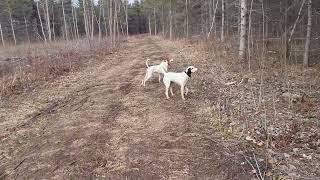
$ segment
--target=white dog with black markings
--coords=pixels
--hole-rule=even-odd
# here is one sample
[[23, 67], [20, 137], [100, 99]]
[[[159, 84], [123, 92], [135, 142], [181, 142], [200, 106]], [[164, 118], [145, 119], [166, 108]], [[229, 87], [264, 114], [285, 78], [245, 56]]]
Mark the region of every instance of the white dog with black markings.
[[188, 89], [186, 86], [187, 81], [191, 78], [191, 74], [197, 71], [198, 69], [193, 66], [189, 66], [184, 72], [177, 73], [173, 72], [165, 72], [163, 69], [164, 78], [163, 76], [163, 81], [166, 89], [165, 92], [166, 98], [169, 99], [169, 89], [172, 96], [174, 95], [171, 83], [173, 83], [178, 84], [181, 88], [181, 96], [184, 101], [185, 99], [184, 95], [186, 94], [187, 95], [189, 90]]
[[157, 65], [151, 66], [150, 67], [148, 63], [150, 59], [147, 59], [146, 62], [147, 69], [146, 72], [144, 79], [142, 80], [142, 84], [140, 85], [145, 86], [146, 81], [150, 79], [155, 73], [159, 74], [159, 84], [161, 81], [161, 74], [163, 74], [163, 72], [167, 72], [168, 71], [168, 67], [169, 65], [173, 60], [174, 59], [166, 60], [161, 61], [161, 63]]

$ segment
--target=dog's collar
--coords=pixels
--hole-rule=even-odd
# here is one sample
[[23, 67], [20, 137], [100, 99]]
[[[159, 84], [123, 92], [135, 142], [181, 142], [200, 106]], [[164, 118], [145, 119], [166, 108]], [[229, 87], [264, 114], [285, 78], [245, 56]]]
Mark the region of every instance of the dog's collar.
[[184, 71], [184, 73], [186, 73], [188, 77], [192, 78], [191, 77], [191, 71], [189, 72]]

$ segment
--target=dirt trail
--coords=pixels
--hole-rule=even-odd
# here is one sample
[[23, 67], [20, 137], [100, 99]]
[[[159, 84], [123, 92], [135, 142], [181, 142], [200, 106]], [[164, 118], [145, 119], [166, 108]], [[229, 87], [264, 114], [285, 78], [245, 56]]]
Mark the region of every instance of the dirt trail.
[[42, 179], [46, 178], [63, 179], [90, 179], [97, 178], [120, 179], [251, 179], [249, 175], [240, 164], [242, 160], [230, 147], [226, 147], [220, 139], [214, 136], [215, 132], [197, 113], [197, 93], [192, 93], [188, 96], [188, 100], [184, 103], [178, 95], [171, 100], [165, 100], [163, 85], [158, 83], [156, 77], [152, 82], [148, 82], [146, 88], [142, 88], [140, 84], [145, 70], [145, 59], [148, 57], [159, 60], [164, 53], [162, 49], [154, 40], [146, 38], [131, 38], [121, 51], [107, 57], [105, 62], [93, 67], [89, 67], [83, 71], [59, 79], [51, 84], [32, 93], [19, 95], [11, 98], [8, 102], [1, 104], [0, 117], [0, 178], [17, 179]]

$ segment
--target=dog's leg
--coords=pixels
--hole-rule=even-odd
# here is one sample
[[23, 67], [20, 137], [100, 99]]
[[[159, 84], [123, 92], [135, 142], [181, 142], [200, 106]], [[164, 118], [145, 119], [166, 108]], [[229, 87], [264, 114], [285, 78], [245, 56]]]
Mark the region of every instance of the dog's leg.
[[170, 99], [169, 94], [169, 87], [166, 86], [165, 94], [167, 99]]
[[184, 86], [181, 86], [181, 96], [183, 100], [185, 100], [184, 93]]
[[169, 81], [170, 82], [163, 80], [165, 81], [163, 81], [166, 89], [165, 90], [165, 94], [167, 99], [171, 98], [169, 96], [169, 90], [171, 82]]
[[159, 74], [159, 83], [161, 83], [161, 74]]
[[146, 81], [150, 79], [152, 76], [152, 74], [148, 72], [147, 71], [144, 81], [144, 87], [146, 82]]
[[173, 90], [173, 86], [170, 86], [170, 92], [173, 97], [174, 95]]
[[140, 85], [145, 86], [146, 76], [147, 78], [147, 72], [142, 81], [142, 84]]
[[189, 91], [189, 90], [186, 86], [185, 88], [185, 95], [187, 95]]

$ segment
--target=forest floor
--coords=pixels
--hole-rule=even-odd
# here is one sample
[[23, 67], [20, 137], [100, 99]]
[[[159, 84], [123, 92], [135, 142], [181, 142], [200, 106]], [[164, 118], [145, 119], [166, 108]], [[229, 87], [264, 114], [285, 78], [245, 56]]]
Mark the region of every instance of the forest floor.
[[[222, 77], [228, 82], [232, 76], [216, 64], [197, 54], [203, 53], [190, 45], [153, 38], [136, 36], [129, 39], [120, 50], [104, 57], [103, 61], [79, 71], [58, 78], [33, 90], [11, 96], [0, 103], [0, 178], [15, 179], [86, 179], [90, 178], [127, 179], [252, 179], [256, 177], [283, 177], [319, 177], [319, 154], [316, 146], [304, 155], [299, 163], [305, 168], [297, 170], [299, 166], [280, 163], [279, 159], [266, 155], [266, 151], [249, 141], [260, 141], [251, 134], [239, 131], [245, 123], [231, 120], [236, 117], [241, 120], [242, 115], [235, 112], [234, 100], [239, 103], [244, 97], [224, 98], [222, 90], [229, 89], [226, 94], [241, 95], [244, 90], [225, 85], [217, 81]], [[200, 68], [187, 83], [190, 91], [184, 102], [178, 94], [169, 100], [165, 99], [163, 84], [159, 84], [156, 77], [149, 81], [145, 88], [139, 86], [146, 70], [145, 61], [148, 57], [154, 65], [166, 56], [174, 57], [174, 61], [168, 69], [175, 71], [183, 71], [189, 64]], [[286, 167], [292, 167], [286, 174], [280, 176], [281, 170], [286, 171]], [[217, 114], [217, 101], [220, 108], [225, 114]], [[317, 106], [315, 105], [314, 119], [318, 118]], [[288, 159], [293, 156], [289, 153], [282, 153]], [[272, 164], [281, 164], [279, 168]], [[264, 115], [258, 112], [255, 116]], [[314, 137], [315, 143], [319, 137]], [[315, 131], [320, 130], [319, 125]]]

